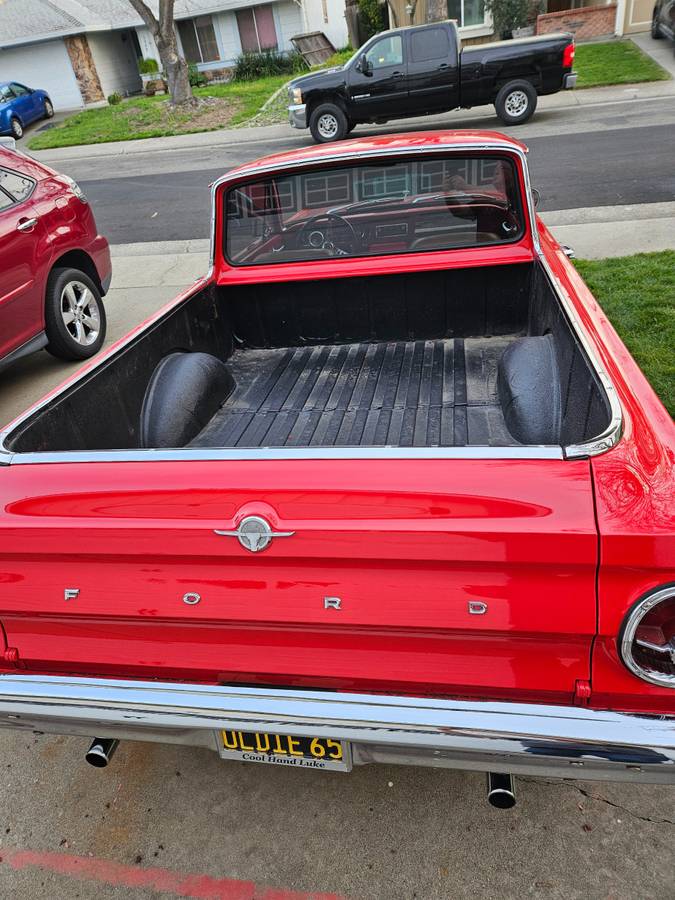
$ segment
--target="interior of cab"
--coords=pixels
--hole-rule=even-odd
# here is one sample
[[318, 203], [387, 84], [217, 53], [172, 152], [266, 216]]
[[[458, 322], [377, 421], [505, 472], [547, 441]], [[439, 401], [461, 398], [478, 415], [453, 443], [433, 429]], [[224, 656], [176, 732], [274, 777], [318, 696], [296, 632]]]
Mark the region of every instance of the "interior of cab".
[[270, 264], [314, 259], [346, 258], [451, 249], [512, 242], [523, 236], [524, 222], [513, 161], [502, 157], [453, 157], [381, 163], [307, 171], [266, 180], [250, 182], [230, 189], [225, 200], [225, 256], [233, 266]]

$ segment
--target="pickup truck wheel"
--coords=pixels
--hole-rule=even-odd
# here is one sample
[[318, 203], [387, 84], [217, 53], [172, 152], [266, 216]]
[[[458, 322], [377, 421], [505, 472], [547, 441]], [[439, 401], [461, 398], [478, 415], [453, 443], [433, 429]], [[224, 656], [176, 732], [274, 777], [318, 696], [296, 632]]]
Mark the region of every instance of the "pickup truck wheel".
[[537, 94], [535, 89], [528, 81], [514, 81], [507, 84], [500, 89], [495, 100], [495, 109], [500, 119], [507, 124], [521, 124], [530, 119], [536, 109], [537, 101]]
[[68, 360], [83, 360], [95, 355], [100, 349], [105, 338], [106, 326], [106, 317], [100, 292], [90, 278], [84, 272], [71, 268], [55, 268], [50, 274], [47, 284], [45, 311], [45, 322], [48, 341], [47, 350], [56, 357]]
[[340, 107], [334, 104], [328, 103], [317, 106], [311, 113], [309, 126], [312, 136], [317, 143], [325, 143], [344, 139], [349, 129], [347, 117]]

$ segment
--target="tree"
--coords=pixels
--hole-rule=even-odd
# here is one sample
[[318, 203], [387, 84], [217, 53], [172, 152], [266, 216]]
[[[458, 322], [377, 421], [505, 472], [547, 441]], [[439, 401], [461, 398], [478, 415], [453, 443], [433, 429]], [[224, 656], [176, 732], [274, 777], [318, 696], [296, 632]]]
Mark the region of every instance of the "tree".
[[503, 38], [511, 38], [513, 30], [526, 26], [532, 17], [532, 0], [485, 0], [485, 8], [492, 16], [494, 31]]
[[181, 104], [190, 102], [193, 98], [192, 91], [189, 80], [188, 66], [184, 58], [179, 54], [174, 21], [174, 0], [159, 0], [159, 14], [157, 18], [144, 0], [128, 0], [149, 29], [155, 41], [167, 80], [172, 104]]

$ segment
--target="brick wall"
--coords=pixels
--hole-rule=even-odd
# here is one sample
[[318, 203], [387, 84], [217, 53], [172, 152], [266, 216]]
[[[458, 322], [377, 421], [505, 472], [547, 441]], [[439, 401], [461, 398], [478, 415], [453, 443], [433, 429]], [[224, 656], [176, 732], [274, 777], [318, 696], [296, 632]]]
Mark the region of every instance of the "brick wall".
[[592, 6], [538, 15], [535, 32], [539, 35], [556, 32], [572, 32], [577, 40], [589, 39], [614, 34], [617, 4], [613, 3], [606, 6]]

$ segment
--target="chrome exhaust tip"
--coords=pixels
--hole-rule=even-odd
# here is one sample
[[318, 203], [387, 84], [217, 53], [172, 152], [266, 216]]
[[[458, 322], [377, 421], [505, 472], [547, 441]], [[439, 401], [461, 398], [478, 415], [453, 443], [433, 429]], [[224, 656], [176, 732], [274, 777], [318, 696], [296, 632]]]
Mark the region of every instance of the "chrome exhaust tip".
[[500, 809], [509, 809], [514, 807], [516, 803], [514, 777], [510, 774], [488, 772], [487, 777], [487, 786], [488, 802], [494, 807]]
[[89, 748], [85, 756], [86, 761], [91, 765], [97, 768], [105, 768], [113, 757], [119, 743], [118, 739], [95, 738]]

